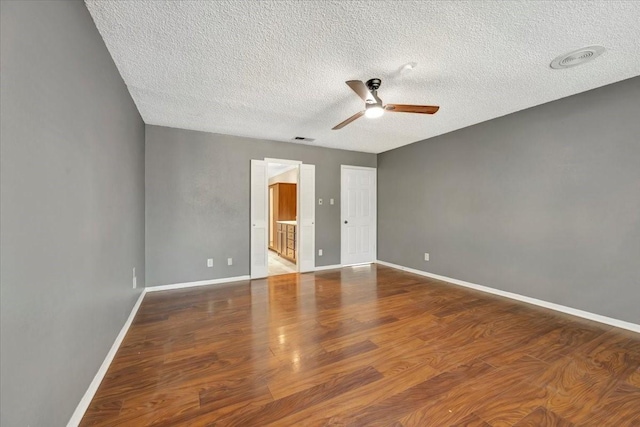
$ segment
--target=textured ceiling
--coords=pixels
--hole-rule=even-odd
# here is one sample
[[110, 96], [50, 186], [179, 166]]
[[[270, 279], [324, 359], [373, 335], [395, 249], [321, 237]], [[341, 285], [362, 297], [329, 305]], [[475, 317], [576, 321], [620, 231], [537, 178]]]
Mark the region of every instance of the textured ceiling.
[[[315, 138], [314, 145], [377, 153], [640, 74], [640, 1], [300, 1], [86, 1], [87, 6], [145, 122], [151, 124], [267, 139], [287, 141], [296, 136]], [[330, 128], [363, 108], [363, 103], [343, 81], [350, 79], [366, 80], [373, 77], [383, 78], [379, 94], [385, 103], [440, 104], [441, 110], [433, 116], [389, 112], [379, 119], [362, 118], [336, 132]], [[564, 70], [552, 70], [548, 65], [555, 56], [589, 45], [603, 45], [608, 51], [590, 63]], [[400, 73], [399, 68], [410, 61], [419, 63], [413, 71]]]

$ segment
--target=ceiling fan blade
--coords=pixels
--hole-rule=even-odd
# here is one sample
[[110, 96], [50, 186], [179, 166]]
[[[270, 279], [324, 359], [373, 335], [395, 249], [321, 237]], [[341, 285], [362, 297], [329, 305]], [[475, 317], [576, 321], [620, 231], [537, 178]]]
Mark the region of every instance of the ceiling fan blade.
[[360, 111], [332, 128], [332, 130], [338, 130], [342, 128], [352, 122], [364, 115], [365, 111]]
[[438, 106], [411, 105], [407, 104], [388, 104], [385, 106], [385, 110], [393, 112], [417, 113], [422, 114], [434, 114], [438, 111], [440, 107]]
[[358, 80], [350, 80], [345, 82], [353, 91], [365, 101], [375, 102], [375, 99], [369, 90], [363, 82]]

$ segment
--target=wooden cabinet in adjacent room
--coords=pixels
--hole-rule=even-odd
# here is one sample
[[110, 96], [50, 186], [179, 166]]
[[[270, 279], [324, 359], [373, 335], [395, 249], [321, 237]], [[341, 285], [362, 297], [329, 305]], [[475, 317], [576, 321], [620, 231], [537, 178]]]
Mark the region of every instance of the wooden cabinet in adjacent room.
[[295, 263], [296, 261], [296, 225], [294, 224], [284, 223], [278, 222], [276, 228], [277, 232], [276, 243], [276, 252], [281, 256]]
[[[286, 245], [286, 239], [279, 239], [278, 221], [296, 221], [297, 209], [297, 185], [294, 183], [276, 183], [269, 186], [269, 248], [286, 257], [287, 252]], [[294, 259], [294, 257], [288, 257], [286, 258]]]

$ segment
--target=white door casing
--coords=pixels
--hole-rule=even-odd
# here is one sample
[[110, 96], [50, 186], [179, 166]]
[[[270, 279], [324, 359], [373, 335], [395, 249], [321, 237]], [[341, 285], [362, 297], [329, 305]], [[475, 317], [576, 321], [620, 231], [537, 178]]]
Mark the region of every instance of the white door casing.
[[315, 270], [315, 165], [301, 164], [299, 170], [299, 174], [298, 199], [299, 203], [298, 216], [298, 241], [297, 243], [299, 272], [307, 272]]
[[273, 202], [274, 188], [269, 187], [268, 191], [269, 193], [268, 197], [269, 209], [268, 225], [269, 243], [269, 247], [275, 246], [275, 238], [276, 230], [273, 229], [273, 223], [274, 209]]
[[376, 217], [377, 213], [376, 196], [376, 178], [377, 172], [375, 168], [370, 168], [342, 165], [341, 170], [341, 264], [348, 265], [374, 262], [376, 258]]
[[250, 222], [251, 229], [250, 246], [250, 274], [252, 279], [267, 277], [268, 272], [268, 229], [267, 225], [268, 215], [268, 197], [267, 162], [259, 160], [251, 160], [251, 169]]

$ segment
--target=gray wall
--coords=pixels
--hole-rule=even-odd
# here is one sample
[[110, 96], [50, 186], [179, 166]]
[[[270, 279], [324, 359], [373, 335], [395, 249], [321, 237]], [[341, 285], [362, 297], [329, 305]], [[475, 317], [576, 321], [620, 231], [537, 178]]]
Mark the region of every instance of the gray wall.
[[142, 289], [132, 289], [132, 267], [137, 268], [139, 286], [144, 284], [144, 124], [83, 2], [2, 2], [0, 6], [1, 50], [1, 158], [0, 263], [1, 303], [1, 426], [58, 426], [66, 424], [117, 336]]
[[[378, 155], [378, 259], [393, 263], [532, 297], [640, 324], [640, 76], [632, 79], [563, 99], [387, 152]], [[430, 252], [431, 261], [424, 262], [424, 252]]]
[[[237, 276], [250, 274], [250, 235], [249, 220], [250, 188], [250, 160], [269, 158], [293, 159], [316, 165], [316, 199], [322, 198], [327, 202], [316, 206], [316, 249], [323, 249], [323, 257], [316, 256], [316, 266], [340, 264], [340, 164], [376, 167], [376, 154], [371, 154], [231, 136], [147, 125], [146, 130], [146, 250], [147, 285], [152, 286]], [[214, 268], [206, 268], [206, 258], [214, 258]], [[227, 266], [226, 259], [233, 257], [234, 266]], [[336, 199], [334, 206], [328, 203], [330, 197]]]

